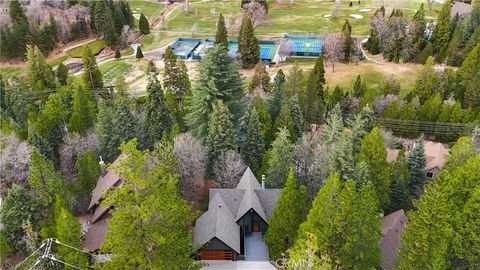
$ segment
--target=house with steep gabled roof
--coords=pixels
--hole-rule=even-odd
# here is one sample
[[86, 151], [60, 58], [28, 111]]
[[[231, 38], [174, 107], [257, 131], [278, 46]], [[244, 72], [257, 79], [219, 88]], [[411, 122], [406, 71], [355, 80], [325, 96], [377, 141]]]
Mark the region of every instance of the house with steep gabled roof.
[[272, 214], [277, 202], [281, 189], [264, 189], [251, 170], [247, 168], [235, 189], [209, 189], [209, 196], [210, 199], [207, 211], [196, 220], [193, 243], [201, 246], [198, 255], [199, 259], [208, 260], [236, 260], [240, 259], [253, 260], [269, 260], [268, 251], [263, 241], [263, 235], [266, 231], [268, 227], [268, 221]]
[[103, 244], [108, 227], [107, 220], [110, 216], [109, 211], [112, 206], [105, 206], [101, 205], [104, 195], [110, 190], [120, 185], [121, 183], [121, 179], [114, 169], [125, 156], [121, 155], [112, 163], [108, 169], [103, 171], [97, 182], [96, 186], [92, 192], [92, 196], [89, 205], [88, 210], [93, 213], [89, 221], [90, 225], [83, 237], [83, 248], [88, 251], [98, 251]]

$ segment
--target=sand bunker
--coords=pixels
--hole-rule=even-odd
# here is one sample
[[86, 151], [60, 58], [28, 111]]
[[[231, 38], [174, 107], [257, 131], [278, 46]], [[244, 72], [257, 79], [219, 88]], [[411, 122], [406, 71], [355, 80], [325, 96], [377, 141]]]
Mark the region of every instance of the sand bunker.
[[361, 19], [364, 17], [362, 15], [356, 14], [350, 14], [350, 17], [352, 17], [356, 19]]
[[327, 18], [332, 16], [332, 14], [327, 14], [323, 15], [323, 17]]
[[369, 12], [373, 9], [360, 9], [359, 12]]

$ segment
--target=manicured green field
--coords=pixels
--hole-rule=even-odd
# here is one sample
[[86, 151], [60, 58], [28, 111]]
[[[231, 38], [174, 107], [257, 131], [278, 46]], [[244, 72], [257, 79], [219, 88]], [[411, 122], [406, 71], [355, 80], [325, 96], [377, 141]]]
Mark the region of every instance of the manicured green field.
[[[369, 32], [369, 19], [377, 7], [378, 1], [367, 0], [355, 1], [352, 7], [349, 6], [350, 1], [342, 1], [337, 5], [336, 1], [328, 0], [297, 0], [291, 5], [286, 1], [280, 4], [275, 1], [269, 1], [269, 11], [268, 13], [269, 21], [266, 25], [258, 27], [255, 31], [257, 35], [264, 36], [280, 36], [284, 33], [308, 33], [315, 34], [336, 32], [340, 31], [343, 24], [347, 18], [352, 26], [353, 35], [367, 35]], [[185, 13], [181, 4], [169, 13], [164, 28], [169, 30], [176, 31], [190, 32], [193, 25], [196, 24], [198, 28], [197, 33], [214, 35], [216, 22], [218, 18], [218, 14], [221, 13], [226, 17], [228, 28], [228, 17], [234, 22], [240, 11], [239, 1], [231, 0], [218, 1], [210, 0], [190, 0], [192, 8], [189, 13]], [[421, 3], [426, 1], [418, 0], [413, 0], [400, 4], [392, 4], [393, 0], [387, 0], [392, 2], [385, 2], [388, 10], [395, 7], [403, 9], [406, 16], [412, 16], [419, 7]], [[435, 2], [433, 11], [431, 15], [427, 12], [427, 16], [436, 16], [437, 12], [441, 7], [441, 4]], [[334, 10], [336, 10], [337, 15], [333, 17]], [[427, 9], [426, 3], [424, 8]]]
[[152, 20], [155, 16], [164, 6], [162, 3], [154, 2], [150, 1], [146, 1], [132, 0], [134, 1], [129, 1], [130, 5], [130, 7], [134, 15], [135, 19], [135, 28], [139, 29], [138, 28], [138, 23], [141, 12], [142, 13], [146, 16], [151, 24]]
[[75, 58], [79, 58], [82, 57], [84, 49], [85, 46], [89, 47], [94, 55], [95, 54], [96, 54], [105, 47], [105, 42], [103, 39], [99, 39], [82, 46], [79, 46], [71, 49], [66, 52], [68, 56]]

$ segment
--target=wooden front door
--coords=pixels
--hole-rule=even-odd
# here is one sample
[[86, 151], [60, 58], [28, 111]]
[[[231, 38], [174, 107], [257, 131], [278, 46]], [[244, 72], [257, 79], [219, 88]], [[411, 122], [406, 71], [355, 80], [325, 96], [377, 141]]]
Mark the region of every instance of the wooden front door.
[[252, 232], [260, 232], [260, 222], [258, 221], [252, 221]]

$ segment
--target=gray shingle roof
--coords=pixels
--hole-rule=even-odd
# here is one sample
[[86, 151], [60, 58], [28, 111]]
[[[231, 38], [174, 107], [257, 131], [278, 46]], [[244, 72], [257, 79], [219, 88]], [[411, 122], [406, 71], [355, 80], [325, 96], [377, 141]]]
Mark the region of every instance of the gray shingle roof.
[[209, 210], [202, 215], [196, 222], [193, 242], [196, 243], [204, 244], [216, 237], [238, 253], [240, 253], [240, 228], [221, 196], [217, 193], [209, 202]]
[[[250, 168], [247, 168], [244, 174], [235, 189], [209, 189], [210, 200], [209, 205], [209, 210], [197, 219], [195, 227], [194, 242], [204, 244], [215, 237], [222, 241], [236, 251], [239, 252], [239, 241], [240, 235], [239, 226], [236, 222], [252, 208], [266, 223], [273, 212], [281, 190], [279, 189], [263, 189]], [[238, 249], [236, 247], [238, 241]]]
[[407, 217], [403, 209], [401, 209], [384, 217], [382, 221], [381, 231], [383, 236], [379, 243], [379, 246], [381, 250], [381, 264], [384, 269], [389, 270], [393, 269], [394, 264], [397, 252], [400, 245], [400, 237], [407, 222]]

